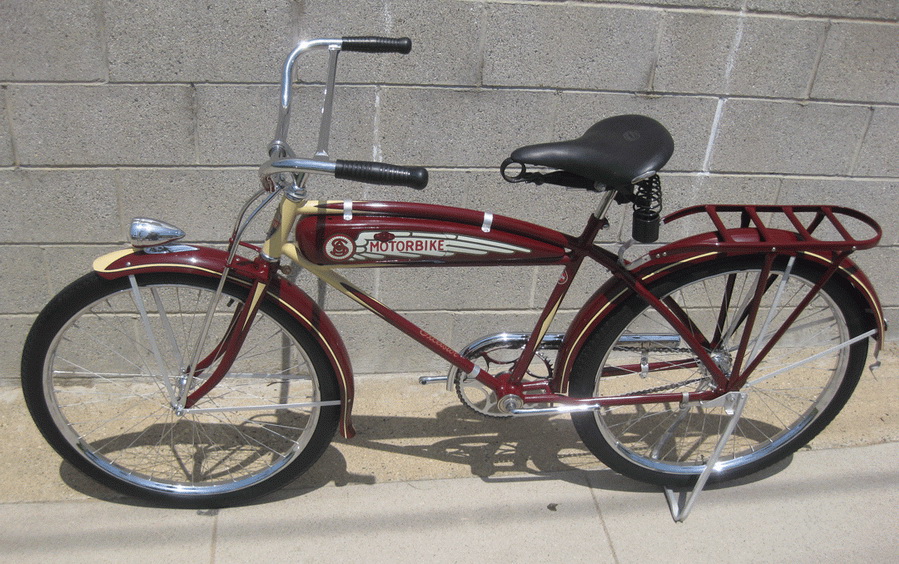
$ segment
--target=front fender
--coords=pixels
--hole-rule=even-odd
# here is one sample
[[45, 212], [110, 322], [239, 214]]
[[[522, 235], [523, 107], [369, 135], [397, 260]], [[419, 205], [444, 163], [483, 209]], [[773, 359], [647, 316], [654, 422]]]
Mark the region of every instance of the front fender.
[[[648, 254], [649, 260], [633, 269], [632, 273], [635, 278], [645, 284], [653, 284], [664, 277], [701, 263], [722, 258], [759, 253], [758, 249], [753, 249], [747, 243], [761, 243], [761, 239], [755, 229], [735, 229], [728, 232], [740, 246], [730, 247], [722, 242], [717, 233], [706, 233], [690, 237], [661, 247]], [[625, 282], [617, 278], [610, 278], [588, 300], [578, 313], [567, 330], [558, 354], [553, 383], [554, 392], [567, 395], [570, 375], [574, 361], [590, 334], [623, 302], [634, 293]], [[845, 258], [834, 276], [855, 289], [860, 308], [865, 310], [866, 331], [873, 329], [877, 331], [875, 335], [875, 356], [879, 354], [887, 327], [879, 299], [870, 281], [852, 259]], [[827, 253], [800, 251], [792, 254], [827, 268], [834, 263]], [[795, 233], [770, 229], [765, 235], [770, 238], [765, 242], [770, 245], [772, 236], [778, 241], [794, 243], [798, 240]]]
[[[267, 298], [290, 315], [313, 336], [326, 355], [337, 377], [341, 400], [340, 433], [348, 439], [356, 434], [350, 419], [354, 397], [354, 380], [347, 350], [336, 328], [322, 309], [304, 292], [282, 277], [278, 277], [276, 283], [269, 287]], [[134, 274], [168, 272], [188, 273], [214, 278], [220, 278], [228, 258], [228, 253], [214, 248], [195, 246], [186, 247], [184, 251], [154, 254], [127, 249], [113, 252], [95, 259], [93, 268], [102, 278], [113, 279]], [[241, 257], [236, 257], [229, 273], [229, 280], [241, 285], [247, 286], [264, 274], [255, 262]]]

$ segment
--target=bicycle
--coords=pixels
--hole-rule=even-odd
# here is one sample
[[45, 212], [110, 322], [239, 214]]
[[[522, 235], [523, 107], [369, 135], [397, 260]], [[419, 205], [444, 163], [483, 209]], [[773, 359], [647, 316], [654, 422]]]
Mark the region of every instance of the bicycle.
[[[519, 147], [499, 167], [504, 180], [575, 188], [599, 197], [579, 236], [492, 213], [427, 204], [318, 200], [307, 197], [307, 180], [319, 173], [361, 183], [425, 188], [427, 169], [374, 162], [331, 160], [328, 150], [338, 54], [344, 51], [407, 54], [412, 49], [409, 38], [347, 37], [302, 41], [285, 60], [281, 77], [278, 123], [267, 161], [259, 169], [263, 186], [243, 205], [225, 250], [179, 242], [185, 232], [160, 221], [136, 218], [131, 227], [131, 247], [96, 258], [92, 271], [62, 290], [37, 317], [22, 352], [22, 386], [30, 413], [45, 438], [63, 458], [94, 479], [122, 493], [172, 507], [219, 507], [241, 503], [276, 490], [308, 469], [324, 453], [336, 431], [352, 438], [353, 376], [346, 347], [327, 315], [286, 277], [282, 257], [290, 259], [451, 364], [447, 377], [422, 377], [421, 382], [444, 381], [465, 405], [487, 418], [569, 414], [585, 446], [610, 468], [634, 479], [673, 488], [730, 480], [756, 472], [790, 455], [820, 432], [841, 410], [863, 371], [871, 339], [878, 353], [887, 326], [873, 285], [848, 255], [875, 246], [883, 233], [875, 221], [858, 211], [838, 206], [712, 205], [688, 207], [661, 218], [660, 171], [673, 153], [673, 140], [662, 124], [642, 115], [615, 116], [599, 121], [578, 139]], [[562, 271], [532, 332], [498, 332], [456, 352], [343, 277], [338, 268], [501, 266], [505, 265], [558, 266]], [[295, 65], [300, 55], [315, 49], [329, 52], [317, 153], [310, 159], [297, 158], [287, 143]], [[586, 258], [611, 272], [563, 333], [548, 333], [548, 326]], [[688, 217], [711, 222], [710, 230], [653, 249], [635, 261], [624, 258], [631, 242], [657, 242], [659, 227]], [[633, 207], [633, 240], [614, 253], [594, 243], [614, 202]], [[278, 206], [261, 248], [242, 241], [247, 226], [273, 201]]]

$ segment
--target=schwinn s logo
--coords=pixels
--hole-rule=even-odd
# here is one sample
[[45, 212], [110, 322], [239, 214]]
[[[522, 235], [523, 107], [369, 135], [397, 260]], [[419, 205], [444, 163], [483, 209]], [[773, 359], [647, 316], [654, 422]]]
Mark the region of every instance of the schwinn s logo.
[[343, 235], [335, 235], [326, 241], [324, 250], [326, 255], [331, 259], [337, 261], [344, 261], [350, 259], [353, 255], [356, 249], [356, 245], [350, 237]]
[[[425, 232], [372, 231], [360, 233], [356, 240], [352, 260], [377, 260], [385, 258], [444, 258], [459, 255], [473, 255], [530, 253], [529, 249], [496, 241], [463, 235]], [[330, 254], [330, 246], [325, 249], [329, 257], [340, 260]], [[342, 236], [336, 236], [329, 239], [328, 244], [336, 239]]]

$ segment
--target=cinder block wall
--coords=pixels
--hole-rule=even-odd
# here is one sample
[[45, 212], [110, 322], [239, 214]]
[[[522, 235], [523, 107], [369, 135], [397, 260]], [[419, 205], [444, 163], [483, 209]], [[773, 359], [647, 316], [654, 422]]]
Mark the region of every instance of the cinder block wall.
[[[341, 54], [332, 156], [429, 166], [433, 180], [425, 192], [322, 181], [309, 184], [315, 198], [410, 199], [481, 209], [576, 232], [595, 204], [595, 195], [555, 188], [504, 185], [497, 165], [519, 145], [575, 137], [600, 118], [621, 113], [644, 113], [669, 126], [677, 146], [664, 178], [666, 210], [698, 203], [830, 203], [855, 206], [879, 220], [886, 230], [881, 247], [856, 257], [874, 280], [893, 326], [899, 328], [899, 231], [896, 227], [898, 171], [895, 135], [899, 127], [899, 3], [893, 0], [621, 0], [564, 2], [428, 0], [171, 2], [158, 0], [4, 0], [0, 7], [0, 339], [0, 376], [15, 379], [23, 337], [42, 305], [66, 283], [87, 270], [93, 257], [125, 244], [127, 224], [134, 215], [157, 217], [183, 227], [192, 241], [219, 243], [228, 236], [236, 209], [257, 186], [256, 171], [274, 130], [277, 79], [284, 56], [297, 39], [358, 34], [410, 35], [415, 45], [411, 55]], [[529, 328], [558, 274], [554, 268], [360, 270], [353, 278], [455, 348], [496, 330]], [[328, 293], [322, 297], [345, 336], [357, 373], [442, 372], [445, 363], [341, 297]], [[314, 55], [303, 62], [297, 108], [291, 144], [301, 153], [312, 149], [324, 56]], [[561, 314], [562, 323], [605, 276], [596, 269], [586, 272]], [[610, 243], [627, 238], [630, 218], [621, 210], [606, 237]], [[316, 296], [319, 288], [300, 274], [300, 283]], [[668, 228], [662, 236], [668, 241], [686, 233]]]

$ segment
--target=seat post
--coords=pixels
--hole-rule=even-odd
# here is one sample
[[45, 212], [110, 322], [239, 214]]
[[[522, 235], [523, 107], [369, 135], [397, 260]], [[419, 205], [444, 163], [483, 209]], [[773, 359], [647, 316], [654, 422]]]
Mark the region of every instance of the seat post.
[[597, 219], [601, 220], [605, 219], [607, 213], [614, 199], [616, 193], [614, 189], [607, 189], [601, 199], [594, 214]]
[[602, 196], [601, 200], [593, 214], [590, 215], [584, 228], [578, 239], [585, 244], [589, 244], [594, 241], [597, 236], [599, 231], [607, 227], [609, 223], [605, 216], [615, 197], [615, 190], [607, 190]]

